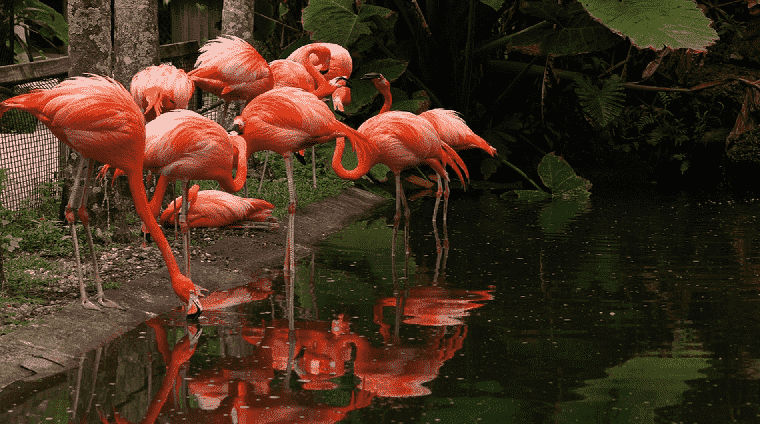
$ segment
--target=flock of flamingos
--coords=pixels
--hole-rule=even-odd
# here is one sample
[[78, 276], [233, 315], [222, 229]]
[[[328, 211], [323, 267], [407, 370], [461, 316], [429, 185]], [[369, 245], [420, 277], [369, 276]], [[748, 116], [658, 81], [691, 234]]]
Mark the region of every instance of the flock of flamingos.
[[[438, 187], [434, 222], [441, 196], [448, 201], [448, 165], [463, 181], [470, 175], [456, 150], [479, 148], [494, 156], [497, 150], [475, 134], [453, 110], [433, 109], [419, 115], [393, 110], [389, 82], [379, 73], [365, 75], [385, 98], [381, 111], [354, 130], [337, 119], [324, 100], [330, 98], [339, 114], [350, 101], [351, 56], [345, 48], [331, 43], [311, 43], [296, 50], [286, 59], [268, 63], [250, 44], [235, 36], [221, 36], [204, 45], [193, 70], [187, 73], [170, 65], [151, 66], [137, 73], [131, 81], [131, 94], [113, 78], [95, 75], [67, 79], [52, 89], [32, 91], [0, 102], [0, 116], [11, 107], [29, 112], [47, 126], [55, 136], [82, 155], [66, 213], [74, 245], [82, 306], [100, 310], [86, 295], [75, 227], [76, 216], [82, 221], [92, 256], [99, 306], [123, 308], [104, 298], [85, 207], [95, 160], [106, 164], [101, 174], [111, 167], [127, 177], [137, 213], [161, 251], [176, 295], [186, 304], [188, 318], [200, 316], [203, 306], [199, 299], [206, 290], [190, 280], [188, 221], [196, 225], [223, 225], [239, 219], [265, 219], [273, 206], [267, 202], [234, 196], [245, 184], [248, 156], [263, 150], [278, 152], [285, 160], [289, 193], [287, 237], [284, 274], [292, 302], [291, 277], [294, 272], [294, 220], [296, 200], [292, 161], [294, 152], [336, 139], [336, 147], [331, 166], [339, 177], [354, 180], [363, 177], [376, 163], [386, 164], [396, 176], [396, 229], [400, 220], [402, 202], [408, 224], [409, 209], [401, 186], [400, 172], [425, 163], [437, 173]], [[181, 271], [157, 220], [167, 184], [177, 179], [183, 182], [182, 212], [179, 219], [184, 241], [185, 275]], [[244, 101], [246, 106], [234, 122], [238, 130], [228, 133], [221, 125], [186, 108], [196, 86], [225, 100], [222, 124], [230, 101]], [[220, 223], [212, 214], [203, 219], [201, 204], [222, 198], [230, 204], [229, 222]], [[340, 161], [348, 138], [360, 162], [354, 170], [346, 170]], [[149, 203], [143, 179], [144, 169], [159, 175], [155, 194]], [[197, 186], [190, 190], [190, 180], [216, 180], [227, 193], [210, 190], [198, 192]], [[219, 206], [209, 206], [205, 210], [218, 215]], [[86, 183], [79, 189], [83, 168]], [[192, 220], [187, 217], [197, 210]]]

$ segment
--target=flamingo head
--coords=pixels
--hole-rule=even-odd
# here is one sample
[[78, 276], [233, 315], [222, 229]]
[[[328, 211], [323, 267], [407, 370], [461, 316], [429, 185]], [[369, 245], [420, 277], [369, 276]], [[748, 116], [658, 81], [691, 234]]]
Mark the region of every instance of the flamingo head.
[[373, 83], [378, 90], [379, 91], [390, 90], [390, 84], [386, 78], [380, 73], [376, 73], [368, 73], [364, 75], [361, 79], [366, 80], [372, 80]]

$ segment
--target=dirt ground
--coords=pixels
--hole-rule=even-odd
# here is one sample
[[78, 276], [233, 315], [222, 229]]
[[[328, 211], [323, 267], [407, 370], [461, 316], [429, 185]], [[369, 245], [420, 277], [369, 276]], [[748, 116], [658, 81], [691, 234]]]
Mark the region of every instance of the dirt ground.
[[[180, 306], [180, 302], [172, 291], [166, 268], [156, 246], [144, 248], [137, 244], [121, 249], [115, 248], [102, 254], [99, 261], [104, 282], [121, 282], [120, 289], [106, 290], [106, 297], [129, 309], [123, 310], [105, 308], [100, 312], [82, 308], [78, 301], [79, 294], [72, 261], [64, 262], [64, 269], [71, 271], [57, 279], [61, 285], [48, 289], [58, 294], [46, 306], [2, 305], [4, 312], [14, 311], [16, 320], [26, 321], [25, 325], [6, 325], [0, 329], [4, 334], [0, 338], [0, 389], [19, 379], [38, 379], [76, 365], [79, 355], [133, 328], [142, 321]], [[196, 229], [193, 235], [192, 276], [194, 282], [212, 291], [226, 289], [249, 283], [252, 277], [267, 269], [281, 269], [283, 264], [287, 222], [286, 218], [276, 230], [226, 229]], [[339, 195], [308, 206], [296, 215], [295, 236], [297, 257], [307, 256], [326, 237], [365, 215], [386, 200], [382, 197], [351, 187]], [[168, 240], [173, 240], [172, 230], [165, 230]]]

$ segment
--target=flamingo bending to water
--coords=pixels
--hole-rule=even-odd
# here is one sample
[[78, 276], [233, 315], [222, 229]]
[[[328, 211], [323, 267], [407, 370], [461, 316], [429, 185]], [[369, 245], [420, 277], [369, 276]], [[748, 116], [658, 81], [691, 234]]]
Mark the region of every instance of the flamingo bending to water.
[[[88, 300], [84, 286], [75, 227], [74, 203], [79, 203], [78, 215], [84, 226], [92, 254], [99, 303], [103, 306], [120, 307], [113, 302], [105, 300], [92, 244], [86, 207], [89, 181], [94, 161], [99, 161], [123, 170], [127, 176], [132, 197], [138, 214], [154, 238], [161, 252], [168, 269], [175, 294], [187, 305], [188, 317], [198, 316], [202, 310], [199, 298], [203, 289], [181, 274], [164, 234], [150, 212], [142, 176], [146, 135], [144, 115], [125, 88], [113, 79], [96, 75], [77, 77], [65, 80], [50, 90], [37, 90], [8, 99], [0, 103], [0, 117], [7, 109], [16, 108], [29, 112], [47, 126], [56, 137], [81, 154], [80, 169], [75, 180], [66, 213], [73, 239], [80, 287], [81, 303], [85, 308], [100, 309]], [[81, 174], [81, 166], [86, 160], [88, 164], [84, 190], [80, 196], [79, 181]], [[190, 313], [193, 304], [198, 309], [194, 315]]]

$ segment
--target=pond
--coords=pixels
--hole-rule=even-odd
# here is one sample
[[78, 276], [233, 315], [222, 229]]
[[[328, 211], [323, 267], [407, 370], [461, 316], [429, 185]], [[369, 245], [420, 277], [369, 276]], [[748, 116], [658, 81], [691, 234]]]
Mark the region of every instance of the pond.
[[0, 394], [0, 423], [101, 422], [100, 412], [111, 422], [275, 423], [306, 422], [430, 423], [549, 423], [760, 422], [760, 226], [758, 201], [712, 202], [682, 194], [666, 195], [648, 190], [591, 197], [587, 202], [523, 202], [472, 189], [451, 201], [448, 213], [448, 250], [439, 218], [437, 241], [431, 221], [433, 200], [429, 198], [413, 201], [408, 260], [399, 235], [396, 262], [391, 259], [393, 202], [327, 240], [313, 256], [297, 263], [295, 332], [288, 334], [282, 273], [254, 270], [249, 285], [208, 296], [200, 322], [187, 325], [179, 310], [153, 319], [99, 349], [82, 355], [78, 369], [34, 383], [13, 383]]

